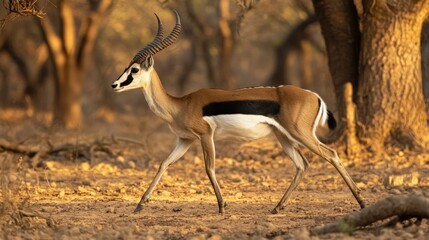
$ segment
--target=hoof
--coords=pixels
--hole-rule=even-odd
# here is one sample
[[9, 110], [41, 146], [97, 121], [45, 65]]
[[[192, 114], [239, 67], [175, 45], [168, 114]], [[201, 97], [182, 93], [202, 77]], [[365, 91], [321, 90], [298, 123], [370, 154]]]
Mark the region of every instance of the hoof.
[[224, 209], [227, 205], [227, 203], [226, 202], [222, 202], [224, 203], [219, 204], [219, 214], [223, 214], [224, 213]]
[[220, 215], [224, 214], [224, 211], [225, 213], [224, 207], [220, 207], [222, 208], [219, 208], [219, 214], [222, 214]]
[[279, 213], [279, 209], [280, 208], [276, 207], [272, 210], [271, 209], [271, 213], [274, 214], [278, 214]]
[[141, 204], [138, 204], [134, 211], [134, 213], [136, 213], [142, 210], [142, 208], [143, 208]]

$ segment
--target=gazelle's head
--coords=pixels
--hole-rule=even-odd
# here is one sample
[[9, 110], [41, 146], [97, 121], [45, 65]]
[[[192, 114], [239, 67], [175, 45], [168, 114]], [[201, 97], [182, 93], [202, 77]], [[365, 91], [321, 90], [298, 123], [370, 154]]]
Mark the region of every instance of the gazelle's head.
[[120, 92], [134, 89], [144, 87], [151, 81], [151, 71], [153, 71], [154, 62], [153, 55], [171, 45], [178, 37], [180, 33], [181, 29], [181, 25], [180, 18], [177, 12], [178, 11], [174, 11], [176, 15], [176, 24], [171, 33], [167, 37], [163, 38], [163, 27], [161, 21], [155, 13], [158, 23], [158, 30], [154, 40], [147, 45], [135, 55], [131, 62], [121, 75], [116, 81], [112, 83], [112, 87], [115, 92]]

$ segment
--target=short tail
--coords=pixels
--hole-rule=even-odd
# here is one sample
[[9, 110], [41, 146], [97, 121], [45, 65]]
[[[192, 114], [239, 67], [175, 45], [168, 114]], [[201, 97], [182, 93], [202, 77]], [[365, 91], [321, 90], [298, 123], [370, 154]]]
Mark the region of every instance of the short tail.
[[320, 97], [319, 96], [318, 102], [319, 100], [319, 113], [317, 117], [316, 118], [316, 123], [317, 121], [319, 125], [324, 125], [327, 121], [328, 126], [330, 130], [334, 130], [336, 128], [337, 124], [332, 112], [328, 110], [326, 105]]
[[327, 119], [329, 129], [332, 130], [334, 130], [336, 128], [337, 124], [337, 123], [334, 117], [332, 112], [328, 110], [327, 109], [328, 117], [328, 121]]

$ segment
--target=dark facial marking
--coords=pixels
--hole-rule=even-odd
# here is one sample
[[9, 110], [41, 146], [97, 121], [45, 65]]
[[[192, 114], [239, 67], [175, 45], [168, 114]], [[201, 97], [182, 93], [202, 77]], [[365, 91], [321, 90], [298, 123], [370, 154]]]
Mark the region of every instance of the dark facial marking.
[[120, 83], [120, 87], [123, 87], [128, 85], [131, 84], [132, 80], [133, 82], [133, 78], [131, 74], [129, 74], [127, 78], [124, 82]]
[[278, 114], [280, 110], [280, 106], [278, 102], [274, 101], [266, 100], [239, 100], [241, 101], [236, 101], [214, 102], [209, 104], [203, 107], [203, 116], [212, 116], [226, 114], [246, 114], [257, 115], [270, 116], [274, 116]]

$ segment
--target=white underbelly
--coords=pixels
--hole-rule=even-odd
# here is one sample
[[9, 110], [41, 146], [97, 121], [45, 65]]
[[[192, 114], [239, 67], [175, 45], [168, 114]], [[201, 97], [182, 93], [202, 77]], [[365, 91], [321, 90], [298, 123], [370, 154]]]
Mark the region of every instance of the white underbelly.
[[206, 116], [205, 115], [204, 120], [207, 121], [214, 131], [214, 136], [216, 140], [228, 139], [251, 140], [258, 139], [264, 137], [268, 135], [272, 132], [272, 126], [275, 121], [271, 118], [259, 115], [235, 114], [230, 114], [226, 115]]

